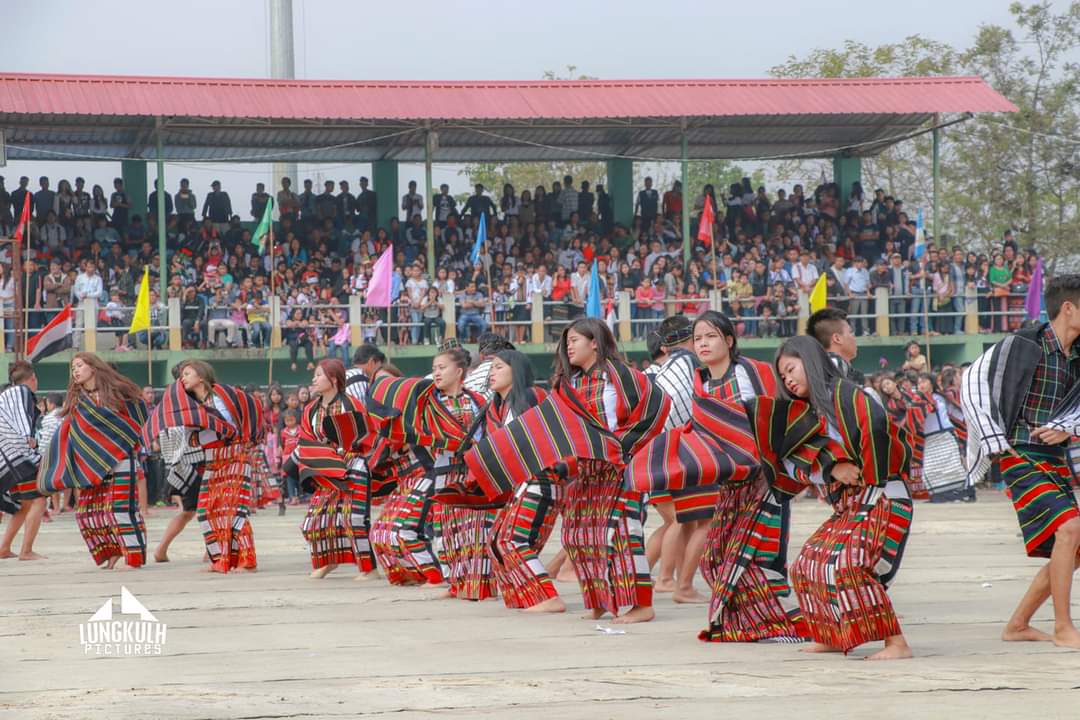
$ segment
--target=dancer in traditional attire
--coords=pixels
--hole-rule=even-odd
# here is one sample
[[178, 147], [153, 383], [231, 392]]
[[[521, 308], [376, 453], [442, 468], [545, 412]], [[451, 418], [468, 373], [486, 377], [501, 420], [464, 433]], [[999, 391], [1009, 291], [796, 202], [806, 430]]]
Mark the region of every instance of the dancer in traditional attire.
[[38, 482], [39, 491], [48, 494], [68, 488], [80, 488], [76, 517], [77, 524], [95, 562], [99, 567], [113, 569], [122, 557], [126, 563], [120, 569], [138, 568], [144, 564], [146, 552], [145, 524], [138, 505], [136, 474], [139, 470], [138, 455], [140, 432], [146, 420], [147, 411], [140, 388], [92, 353], [78, 352], [72, 360], [70, 382], [62, 413], [63, 421], [43, 456]]
[[[198, 482], [199, 491], [196, 511], [210, 563], [209, 571], [224, 573], [237, 568], [253, 572], [257, 566], [253, 533], [250, 521], [252, 452], [266, 430], [261, 406], [252, 395], [231, 386], [218, 384], [212, 367], [203, 360], [187, 360], [182, 368], [178, 382], [168, 389], [143, 433], [144, 442], [149, 442], [170, 429], [185, 427], [186, 440], [183, 444], [185, 462], [192, 470], [183, 477], [183, 483]], [[185, 486], [180, 492], [191, 492]], [[170, 479], [179, 477], [170, 472]]]
[[[462, 348], [440, 351], [433, 360], [432, 379], [404, 378], [382, 378], [375, 381], [368, 392], [367, 410], [377, 431], [396, 449], [408, 448], [421, 466], [421, 474], [409, 469], [383, 507], [381, 515], [372, 530], [372, 544], [391, 584], [441, 584], [444, 578], [450, 582], [449, 595], [471, 599], [489, 598], [495, 589], [494, 577], [476, 571], [486, 560], [486, 543], [493, 513], [461, 508], [447, 511], [434, 501], [434, 493], [442, 488], [452, 467], [453, 454], [461, 447], [483, 406], [482, 398], [462, 387], [470, 356]], [[435, 555], [442, 550], [445, 567]]]
[[946, 502], [963, 499], [974, 500], [974, 487], [968, 487], [967, 475], [956, 434], [949, 413], [947, 403], [931, 373], [923, 373], [918, 378], [916, 390], [920, 396], [930, 400], [932, 410], [926, 412], [919, 430], [923, 448], [922, 480], [932, 502]]
[[[155, 439], [144, 430], [144, 446], [160, 452], [166, 470], [165, 487], [162, 492], [167, 497], [180, 496], [179, 509], [169, 522], [153, 555], [155, 562], [169, 562], [168, 551], [171, 544], [196, 515], [203, 455], [201, 448], [193, 447], [189, 441], [190, 431], [182, 424], [171, 426], [165, 423]], [[187, 361], [181, 361], [171, 370], [174, 381], [178, 380]], [[156, 406], [151, 418], [152, 423], [157, 410]]]
[[491, 400], [492, 394], [489, 380], [494, 357], [503, 350], [513, 350], [514, 346], [503, 335], [491, 332], [485, 332], [478, 337], [479, 364], [467, 373], [464, 384], [465, 389], [480, 395], [486, 403]]
[[693, 325], [695, 351], [705, 367], [695, 374], [694, 412], [690, 425], [664, 433], [636, 455], [627, 472], [627, 481], [642, 489], [666, 488], [676, 496], [685, 490], [708, 491], [715, 500], [701, 569], [712, 590], [708, 628], [698, 636], [707, 641], [799, 641], [809, 634], [787, 580], [786, 553], [790, 514], [787, 500], [805, 486], [791, 476], [797, 469], [807, 472], [816, 468], [828, 474], [840, 448], [824, 434], [824, 425], [804, 402], [773, 400], [777, 383], [771, 366], [739, 355], [734, 328], [726, 316], [710, 311], [702, 314]]
[[818, 342], [806, 336], [786, 340], [777, 353], [776, 367], [788, 396], [808, 401], [817, 415], [826, 421], [828, 433], [857, 465], [842, 462], [831, 469], [831, 483], [825, 483], [822, 475], [815, 474], [813, 482], [822, 483], [835, 513], [808, 539], [791, 567], [791, 578], [814, 644], [806, 649], [812, 652], [846, 652], [867, 642], [884, 640], [884, 649], [868, 657], [878, 660], [906, 658], [912, 655], [892, 607], [883, 576], [896, 570], [880, 562], [890, 548], [905, 538], [910, 525], [893, 525], [893, 509], [884, 488], [890, 478], [904, 477], [911, 457], [905, 430], [890, 422], [884, 410], [857, 386], [842, 378]]
[[557, 352], [551, 393], [541, 404], [522, 414], [518, 420], [479, 441], [465, 456], [470, 476], [491, 499], [511, 490], [524, 478], [535, 477], [563, 462], [577, 460], [576, 480], [570, 484], [564, 505], [562, 542], [577, 572], [589, 618], [597, 619], [607, 612], [615, 616], [615, 623], [645, 622], [654, 618], [651, 581], [644, 549], [644, 508], [641, 492], [623, 489], [622, 472], [633, 453], [662, 430], [672, 403], [645, 375], [628, 367], [619, 357], [611, 330], [600, 319], [582, 318], [570, 323], [562, 333]]
[[[37, 379], [32, 363], [17, 360], [10, 364], [8, 370], [9, 386], [0, 393], [0, 511], [10, 511], [12, 516], [0, 540], [0, 559], [16, 557], [25, 561], [41, 559], [45, 557], [33, 552], [33, 546], [46, 510], [46, 498], [37, 488], [38, 468], [41, 458], [35, 436], [35, 428], [39, 415], [34, 393], [37, 389]], [[11, 548], [20, 527], [24, 530], [20, 552], [16, 555]]]
[[[675, 572], [683, 557], [686, 542], [676, 524], [674, 504], [668, 492], [653, 492], [648, 495], [648, 504], [656, 510], [661, 519], [661, 524], [653, 529], [646, 540], [646, 556], [654, 582], [654, 593], [669, 593], [674, 591], [676, 585]], [[646, 348], [652, 364], [642, 370], [644, 374], [655, 379], [663, 368], [668, 357], [661, 344], [660, 336], [655, 329], [646, 334]], [[679, 413], [674, 405], [664, 429], [669, 429], [682, 425], [672, 419]], [[561, 549], [551, 566], [558, 566], [565, 556], [565, 551]]]
[[[1072, 622], [1070, 601], [1072, 581], [1080, 546], [1080, 510], [1070, 485], [1066, 449], [1070, 437], [1080, 435], [1080, 275], [1059, 275], [1049, 281], [1043, 294], [1050, 322], [1021, 330], [1003, 340], [979, 357], [964, 373], [961, 385], [961, 399], [968, 430], [968, 466], [972, 481], [980, 480], [992, 466], [1005, 483], [1019, 520], [1027, 554], [1031, 557], [1049, 558], [1049, 562], [1041, 568], [1007, 624], [1002, 637], [1006, 641], [1052, 641], [1058, 646], [1080, 649], [1080, 632]], [[1055, 616], [1052, 636], [1030, 626], [1032, 616], [1051, 597]]]
[[[301, 481], [311, 481], [315, 487], [301, 530], [309, 546], [313, 570], [310, 577], [321, 579], [342, 564], [356, 565], [360, 573], [357, 580], [377, 577], [376, 560], [369, 541], [370, 519], [370, 481], [363, 453], [369, 449], [360, 436], [367, 434], [364, 408], [361, 401], [345, 393], [347, 372], [339, 359], [323, 359], [316, 367], [311, 384], [312, 401], [304, 408], [301, 423], [300, 441], [290, 460], [296, 464]], [[360, 428], [360, 432], [348, 431], [349, 427]]]
[[865, 376], [854, 368], [853, 364], [858, 352], [857, 337], [848, 319], [847, 313], [840, 309], [826, 307], [812, 314], [807, 320], [806, 335], [815, 338], [826, 351], [830, 359], [840, 372], [841, 376], [861, 387], [865, 384]]

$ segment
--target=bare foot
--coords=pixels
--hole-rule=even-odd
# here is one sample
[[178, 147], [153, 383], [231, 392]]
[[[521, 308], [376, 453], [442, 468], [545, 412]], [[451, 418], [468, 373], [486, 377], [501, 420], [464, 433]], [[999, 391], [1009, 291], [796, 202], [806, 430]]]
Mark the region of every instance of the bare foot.
[[567, 609], [564, 601], [559, 597], [554, 597], [523, 610], [523, 612], [532, 613], [563, 613]]
[[654, 592], [664, 593], [675, 592], [676, 586], [674, 578], [669, 579], [661, 578], [654, 583]]
[[17, 557], [16, 553], [9, 550], [0, 551], [0, 559], [8, 559], [12, 558]]
[[571, 563], [568, 559], [560, 568], [555, 578], [559, 582], [577, 582], [578, 578], [572, 562]]
[[359, 574], [354, 578], [354, 582], [364, 582], [372, 580], [377, 580], [380, 576], [377, 570], [373, 570], [368, 572], [363, 572]]
[[110, 570], [114, 568], [120, 559], [120, 556], [115, 556], [108, 559], [106, 563], [106, 568]]
[[811, 643], [800, 649], [801, 652], [812, 653], [836, 653], [843, 652], [838, 648], [820, 643]]
[[154, 553], [153, 557], [156, 562], [161, 563], [165, 563], [170, 561], [168, 557], [166, 552], [159, 550]]
[[601, 608], [595, 608], [597, 609], [588, 610], [586, 614], [580, 617], [583, 619], [590, 620], [598, 620], [604, 616], [607, 611]]
[[611, 624], [631, 624], [649, 622], [655, 618], [655, 610], [650, 606], [636, 606], [625, 614], [614, 618]]
[[314, 570], [310, 574], [311, 579], [321, 579], [326, 577], [331, 572], [337, 568], [338, 564], [330, 564]]
[[1061, 647], [1080, 650], [1080, 632], [1075, 627], [1070, 625], [1066, 628], [1054, 631], [1053, 641], [1056, 646]]
[[36, 560], [47, 559], [46, 556], [41, 555], [32, 551], [28, 552], [23, 552], [19, 554], [18, 559], [21, 561], [31, 561]]
[[877, 660], [884, 660], [907, 659], [912, 657], [913, 653], [911, 649], [903, 635], [896, 635], [885, 638], [885, 646], [882, 650], [867, 657], [866, 660], [876, 661]]
[[118, 564], [114, 569], [119, 572], [123, 572], [130, 571], [137, 569], [137, 567], [131, 566], [124, 563], [122, 564]]
[[1009, 642], [1051, 642], [1055, 639], [1050, 635], [1034, 628], [1029, 625], [1022, 628], [1015, 628], [1007, 625], [1001, 636], [1002, 641]]
[[699, 604], [708, 603], [709, 599], [700, 593], [696, 589], [692, 588], [688, 590], [677, 590], [672, 594], [672, 599], [675, 603], [686, 604]]

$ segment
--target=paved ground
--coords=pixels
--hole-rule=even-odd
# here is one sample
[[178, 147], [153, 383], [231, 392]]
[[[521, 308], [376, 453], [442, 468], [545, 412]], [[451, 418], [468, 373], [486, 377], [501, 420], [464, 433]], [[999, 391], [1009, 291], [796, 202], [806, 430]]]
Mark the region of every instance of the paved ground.
[[[581, 618], [581, 601], [574, 585], [561, 585], [571, 609], [565, 616], [521, 616], [493, 602], [436, 601], [431, 590], [352, 582], [349, 572], [318, 581], [307, 579], [306, 552], [298, 530], [300, 511], [261, 513], [254, 519], [261, 571], [253, 575], [214, 576], [200, 573], [201, 538], [192, 524], [177, 543], [172, 563], [123, 574], [94, 569], [69, 514], [43, 528], [39, 549], [50, 559], [35, 563], [0, 562], [0, 717], [37, 718], [140, 717], [173, 718], [503, 717], [676, 718], [786, 712], [797, 718], [1037, 717], [1043, 720], [1078, 717], [1080, 655], [1042, 644], [1006, 645], [997, 640], [1001, 626], [1038, 564], [1024, 557], [1011, 507], [997, 494], [987, 494], [975, 505], [918, 506], [906, 561], [893, 595], [918, 658], [898, 663], [865, 663], [854, 656], [806, 656], [793, 647], [702, 644], [694, 638], [704, 621], [702, 606], [676, 606], [660, 595], [655, 623], [628, 627], [624, 635], [606, 634]], [[119, 597], [122, 582], [168, 627], [167, 645], [161, 657], [112, 659], [83, 657], [78, 628], [109, 597]], [[799, 502], [795, 509], [795, 547], [826, 513], [817, 502]], [[158, 510], [149, 522], [152, 538], [160, 534], [170, 511]], [[1049, 630], [1046, 609], [1038, 625]]]

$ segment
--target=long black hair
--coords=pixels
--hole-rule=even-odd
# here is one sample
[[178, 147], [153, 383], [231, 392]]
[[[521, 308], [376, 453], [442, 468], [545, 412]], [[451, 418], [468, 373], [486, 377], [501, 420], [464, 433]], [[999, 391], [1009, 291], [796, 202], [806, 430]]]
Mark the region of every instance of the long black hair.
[[562, 380], [570, 377], [574, 370], [569, 360], [567, 352], [567, 340], [569, 332], [573, 331], [597, 343], [597, 355], [596, 364], [601, 366], [610, 361], [622, 362], [613, 333], [606, 323], [596, 318], [579, 318], [568, 325], [561, 334], [556, 353], [554, 365], [554, 371], [551, 379], [552, 387]]
[[509, 366], [511, 370], [512, 386], [505, 399], [496, 394], [493, 400], [497, 407], [505, 402], [512, 412], [514, 417], [518, 417], [536, 404], [536, 396], [533, 390], [534, 380], [534, 374], [531, 362], [525, 354], [516, 350], [505, 349], [496, 353], [494, 357]]
[[[795, 398], [807, 400], [818, 414], [827, 418], [832, 424], [837, 425], [833, 395], [835, 384], [844, 380], [840, 372], [829, 358], [826, 352], [817, 340], [808, 336], [797, 336], [787, 339], [778, 349], [774, 362], [778, 378], [782, 376], [779, 369], [780, 360], [785, 357], [793, 357], [802, 361], [810, 395], [809, 398]], [[785, 384], [781, 383], [782, 390], [788, 397], [792, 397]]]
[[731, 340], [731, 344], [729, 350], [730, 360], [733, 364], [739, 357], [739, 353], [737, 341], [737, 334], [734, 326], [730, 319], [725, 315], [719, 312], [712, 310], [708, 310], [698, 315], [694, 321], [693, 328], [696, 332], [696, 326], [700, 323], [707, 323], [719, 332], [724, 337]]

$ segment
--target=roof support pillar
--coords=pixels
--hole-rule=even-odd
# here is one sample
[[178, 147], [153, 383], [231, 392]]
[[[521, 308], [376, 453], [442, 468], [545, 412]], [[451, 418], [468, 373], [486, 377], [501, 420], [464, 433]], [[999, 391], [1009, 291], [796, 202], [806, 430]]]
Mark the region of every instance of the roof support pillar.
[[161, 118], [156, 119], [157, 130], [155, 134], [156, 138], [156, 171], [157, 189], [156, 196], [157, 206], [156, 210], [157, 216], [159, 267], [159, 299], [163, 303], [167, 297], [167, 289], [168, 279], [167, 270], [168, 266], [167, 251], [167, 222], [165, 202], [166, 185], [163, 155], [163, 147], [161, 127]]
[[[145, 220], [148, 195], [147, 170], [148, 161], [133, 159], [121, 161], [121, 176], [124, 186], [124, 190], [128, 197], [130, 208], [128, 212], [128, 222], [130, 223], [134, 215], [138, 215]], [[106, 190], [106, 198], [110, 191]]]
[[390, 218], [397, 216], [398, 200], [398, 162], [393, 160], [380, 160], [372, 163], [372, 178], [374, 189], [376, 193], [376, 218], [372, 218], [370, 229], [374, 235], [379, 226], [389, 229]]
[[683, 202], [681, 216], [681, 230], [683, 241], [683, 261], [684, 273], [689, 266], [691, 256], [692, 244], [690, 233], [689, 215], [688, 210], [690, 206], [687, 201], [689, 186], [689, 148], [685, 120], [682, 127], [681, 147], [681, 179]]
[[940, 156], [940, 128], [935, 126], [932, 133], [932, 210], [933, 214], [932, 225], [933, 240], [939, 248], [942, 247], [941, 240], [939, 233], [939, 204], [940, 170], [939, 162]]
[[633, 223], [634, 188], [633, 183], [633, 161], [625, 158], [615, 158], [607, 161], [607, 191], [610, 197], [614, 222], [624, 226], [629, 230]]
[[432, 159], [436, 137], [429, 128], [425, 134], [425, 189], [426, 225], [427, 274], [434, 281], [436, 273], [434, 222], [434, 213], [435, 209], [433, 201]]
[[839, 188], [840, 213], [846, 213], [853, 182], [861, 182], [861, 158], [848, 156], [838, 153], [833, 156], [833, 179]]

